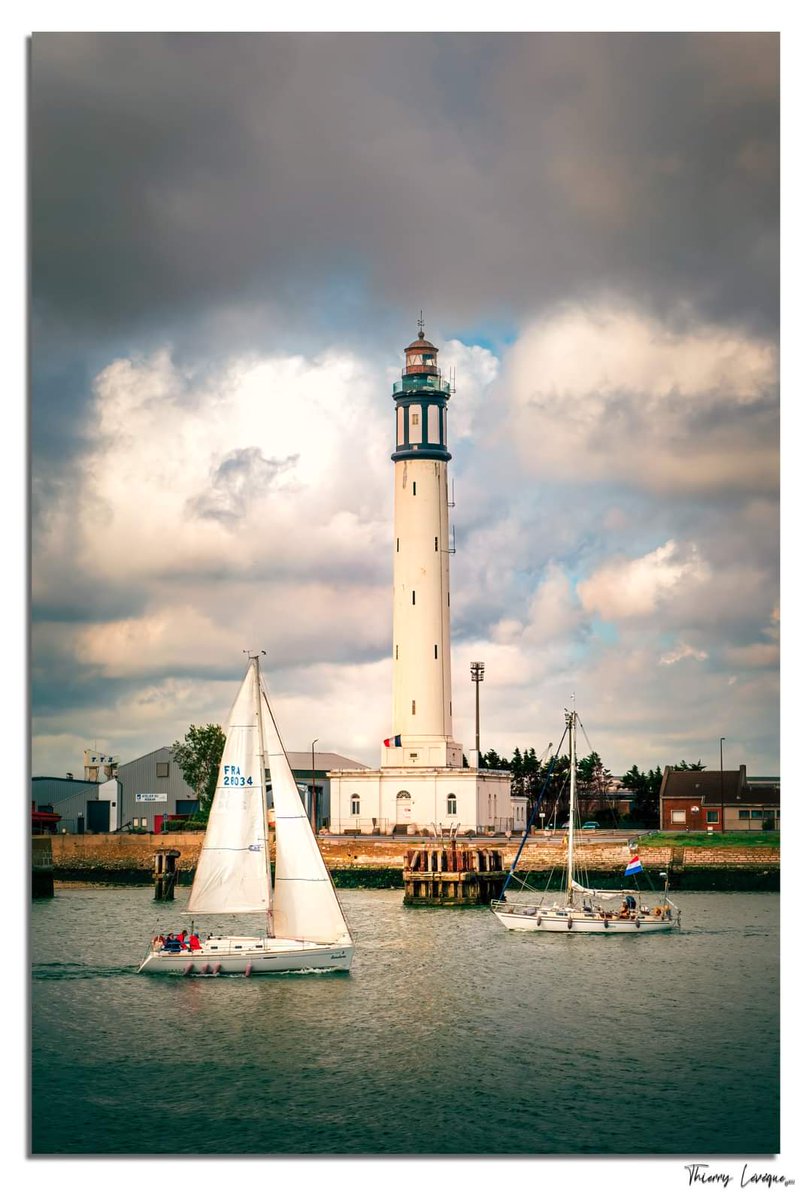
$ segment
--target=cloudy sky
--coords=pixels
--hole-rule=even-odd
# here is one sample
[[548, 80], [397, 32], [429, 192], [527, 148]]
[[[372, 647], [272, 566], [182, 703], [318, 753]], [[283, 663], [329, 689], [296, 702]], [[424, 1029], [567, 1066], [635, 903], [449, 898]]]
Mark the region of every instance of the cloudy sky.
[[88, 745], [128, 760], [182, 736], [191, 723], [224, 722], [248, 648], [266, 650], [265, 671], [287, 748], [333, 750], [375, 766], [391, 726], [392, 387], [421, 310], [444, 367], [457, 370], [449, 422], [456, 544], [452, 581], [455, 734], [467, 750], [475, 741], [469, 661], [483, 659], [482, 743], [505, 753], [558, 740], [572, 693], [593, 746], [613, 773], [700, 758], [711, 766], [745, 763], [752, 773], [778, 773], [779, 559], [778, 555], [779, 45], [777, 34], [357, 34], [34, 34], [30, 78], [31, 281], [32, 773], [79, 772]]

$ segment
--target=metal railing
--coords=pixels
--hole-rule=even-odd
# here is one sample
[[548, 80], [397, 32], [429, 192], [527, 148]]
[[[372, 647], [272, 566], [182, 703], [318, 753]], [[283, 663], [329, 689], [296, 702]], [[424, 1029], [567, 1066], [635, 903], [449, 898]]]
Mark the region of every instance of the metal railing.
[[450, 385], [448, 381], [438, 376], [404, 376], [400, 382], [393, 384], [393, 394], [405, 392], [434, 391], [441, 392], [447, 396], [450, 392]]

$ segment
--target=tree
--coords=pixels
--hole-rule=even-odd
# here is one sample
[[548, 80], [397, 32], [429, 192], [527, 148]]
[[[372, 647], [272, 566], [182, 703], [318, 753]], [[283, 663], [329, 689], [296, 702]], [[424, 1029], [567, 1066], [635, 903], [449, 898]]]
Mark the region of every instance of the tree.
[[671, 765], [670, 769], [673, 771], [701, 771], [706, 769], [706, 764], [704, 764], [700, 761], [688, 764], [684, 758], [679, 764]]
[[584, 800], [582, 810], [584, 814], [605, 808], [608, 789], [612, 779], [610, 772], [605, 768], [598, 753], [593, 751], [589, 756], [578, 761], [577, 770], [577, 778], [579, 794]]
[[217, 783], [219, 767], [225, 743], [225, 735], [220, 725], [210, 724], [199, 727], [192, 725], [182, 742], [176, 741], [171, 747], [174, 758], [181, 770], [184, 780], [195, 793], [201, 812], [207, 813], [211, 805]]
[[534, 748], [532, 746], [529, 751], [525, 750], [522, 757], [522, 770], [524, 778], [525, 792], [532, 806], [537, 798], [542, 786], [543, 779], [539, 762]]
[[662, 769], [658, 767], [645, 773], [641, 772], [636, 765], [624, 774], [621, 781], [623, 785], [635, 794], [630, 814], [634, 823], [655, 829], [659, 823], [659, 794], [662, 781]]
[[516, 747], [512, 758], [509, 764], [509, 769], [511, 772], [511, 795], [525, 795], [524, 759], [518, 747]]
[[569, 801], [569, 757], [565, 755], [554, 759], [551, 764], [549, 761], [543, 771], [542, 783], [549, 777], [542, 804], [543, 822], [546, 827], [553, 824], [559, 825], [567, 818]]
[[506, 771], [510, 770], [510, 764], [508, 760], [497, 753], [492, 747], [482, 758], [482, 764], [485, 769], [492, 770]]

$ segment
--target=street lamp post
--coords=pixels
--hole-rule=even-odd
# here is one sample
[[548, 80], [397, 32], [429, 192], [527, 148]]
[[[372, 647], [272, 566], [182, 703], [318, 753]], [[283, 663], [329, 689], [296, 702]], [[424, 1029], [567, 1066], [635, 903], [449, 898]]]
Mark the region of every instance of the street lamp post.
[[315, 745], [319, 738], [314, 738], [311, 744], [311, 766], [312, 780], [311, 803], [311, 820], [314, 833], [317, 833], [316, 791], [315, 776]]
[[723, 748], [724, 737], [720, 737], [720, 825], [720, 831], [724, 832], [724, 803]]
[[480, 717], [479, 694], [479, 685], [484, 679], [484, 662], [472, 662], [470, 665], [472, 682], [475, 681], [475, 726], [476, 734], [475, 738], [476, 744], [476, 769], [479, 770], [480, 764]]

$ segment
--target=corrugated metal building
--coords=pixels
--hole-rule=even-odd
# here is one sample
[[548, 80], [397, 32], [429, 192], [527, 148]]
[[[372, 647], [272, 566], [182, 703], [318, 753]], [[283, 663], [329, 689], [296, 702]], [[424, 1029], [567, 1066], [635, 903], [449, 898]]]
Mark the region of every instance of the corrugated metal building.
[[[99, 811], [95, 806], [98, 800], [99, 784], [68, 777], [33, 777], [31, 798], [33, 809], [41, 811], [52, 811], [59, 814], [61, 819], [57, 827], [58, 830], [73, 833], [86, 831], [89, 813], [95, 821]], [[105, 831], [110, 825], [104, 825]]]
[[[35, 809], [51, 808], [61, 816], [57, 829], [70, 833], [105, 832], [134, 829], [159, 833], [165, 818], [189, 815], [197, 809], [197, 803], [193, 791], [186, 783], [169, 747], [165, 746], [118, 767], [115, 777], [101, 783], [55, 777], [33, 777], [32, 782], [32, 802]], [[339, 769], [360, 769], [362, 764], [332, 753], [290, 752], [289, 761], [309, 812], [315, 790], [318, 826], [329, 824], [330, 802], [328, 771]]]
[[164, 746], [118, 768], [116, 777], [99, 784], [65, 778], [35, 777], [32, 781], [32, 798], [36, 809], [48, 805], [61, 815], [58, 829], [73, 833], [116, 831], [120, 829], [142, 829], [148, 832], [159, 832], [164, 819], [169, 816], [190, 814], [198, 807], [192, 790], [185, 782], [169, 748]]

